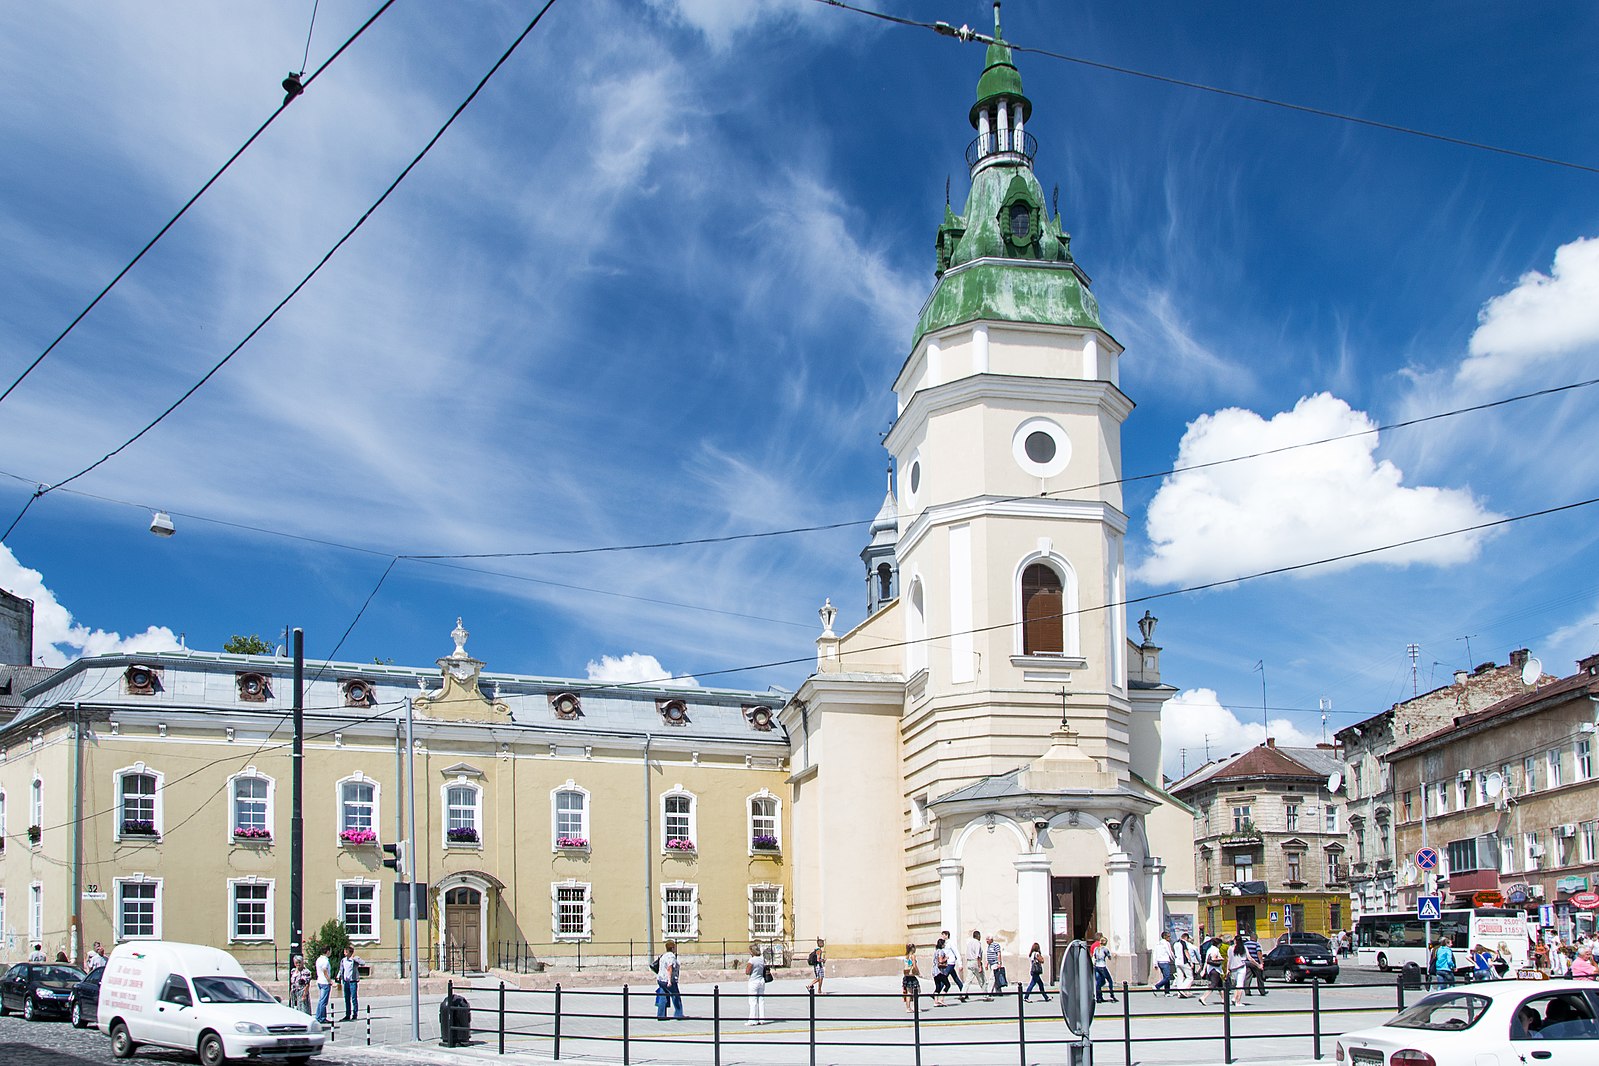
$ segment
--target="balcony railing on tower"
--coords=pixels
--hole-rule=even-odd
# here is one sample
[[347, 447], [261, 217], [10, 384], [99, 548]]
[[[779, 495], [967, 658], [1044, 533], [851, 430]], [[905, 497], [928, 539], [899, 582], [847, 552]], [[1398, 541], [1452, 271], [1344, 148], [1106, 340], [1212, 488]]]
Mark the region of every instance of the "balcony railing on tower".
[[979, 134], [969, 145], [964, 156], [969, 167], [975, 167], [979, 162], [993, 157], [1032, 164], [1037, 152], [1037, 141], [1031, 134], [1008, 129]]

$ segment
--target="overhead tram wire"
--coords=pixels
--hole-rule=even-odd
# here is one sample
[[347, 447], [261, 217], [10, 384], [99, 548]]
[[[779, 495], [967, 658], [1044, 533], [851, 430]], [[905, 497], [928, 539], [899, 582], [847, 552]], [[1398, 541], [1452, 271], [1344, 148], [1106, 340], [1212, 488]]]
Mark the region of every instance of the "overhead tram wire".
[[[298, 93], [288, 96], [200, 188], [182, 206], [116, 275], [90, 301], [0, 395], [1, 404], [98, 304], [120, 281], [216, 182], [283, 112]], [[318, 77], [396, 1], [386, 0], [326, 61], [301, 83], [301, 92]], [[305, 54], [308, 59], [310, 37], [309, 32]], [[303, 59], [301, 70], [302, 75], [306, 66]]]
[[[438, 130], [356, 222], [346, 231], [299, 282], [241, 340], [193, 385], [159, 415], [127, 440], [89, 465], [61, 481], [40, 488], [33, 494], [35, 499], [68, 485], [96, 469], [136, 442], [158, 425], [201, 388], [261, 331], [316, 275], [367, 221], [432, 149], [538, 24], [556, 0], [547, 1]], [[4, 536], [9, 536], [28, 509], [26, 505], [13, 522]]]
[[[1529, 161], [1595, 174], [1599, 174], [1599, 166], [1590, 165], [1330, 110], [1117, 65], [1021, 44], [1008, 40], [1004, 43], [1014, 52], [1037, 55], [1090, 68], [1287, 110]], [[822, 4], [903, 26], [923, 29], [964, 42], [993, 43], [992, 38], [964, 26], [954, 27], [944, 22], [927, 22], [909, 19], [835, 0], [815, 0]]]

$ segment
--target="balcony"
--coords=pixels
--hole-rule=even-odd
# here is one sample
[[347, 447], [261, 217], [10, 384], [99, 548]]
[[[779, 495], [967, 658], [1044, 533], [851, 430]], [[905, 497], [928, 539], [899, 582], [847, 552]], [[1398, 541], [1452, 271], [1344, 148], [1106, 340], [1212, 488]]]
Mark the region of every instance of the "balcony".
[[1343, 885], [1349, 882], [1351, 873], [1349, 863], [1338, 863], [1329, 868], [1329, 874], [1328, 885]]
[[964, 155], [969, 168], [975, 168], [979, 162], [992, 160], [997, 161], [1023, 162], [1031, 166], [1036, 155], [1037, 141], [1031, 134], [1023, 132], [1018, 136], [1016, 131], [1008, 129], [981, 134], [970, 143]]
[[1252, 821], [1245, 820], [1239, 826], [1228, 832], [1224, 832], [1220, 837], [1219, 843], [1225, 847], [1248, 847], [1260, 844], [1262, 840], [1262, 834]]

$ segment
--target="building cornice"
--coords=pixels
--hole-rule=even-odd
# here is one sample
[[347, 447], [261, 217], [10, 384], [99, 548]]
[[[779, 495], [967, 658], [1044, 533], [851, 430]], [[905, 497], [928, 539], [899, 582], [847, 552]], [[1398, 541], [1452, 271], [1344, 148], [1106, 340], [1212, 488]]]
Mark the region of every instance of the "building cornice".
[[1107, 381], [997, 374], [989, 372], [966, 376], [917, 390], [884, 439], [884, 447], [897, 453], [907, 438], [918, 434], [933, 415], [994, 400], [1009, 400], [1042, 408], [1051, 402], [1089, 406], [1103, 406], [1120, 422], [1134, 410], [1133, 402], [1115, 385]]

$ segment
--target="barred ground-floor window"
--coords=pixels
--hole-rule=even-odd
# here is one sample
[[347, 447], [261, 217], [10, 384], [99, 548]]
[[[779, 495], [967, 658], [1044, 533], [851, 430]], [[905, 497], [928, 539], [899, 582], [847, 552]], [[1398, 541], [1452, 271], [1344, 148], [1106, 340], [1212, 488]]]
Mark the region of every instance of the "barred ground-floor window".
[[749, 930], [752, 938], [761, 939], [777, 938], [782, 936], [782, 889], [780, 885], [761, 884], [749, 886]]
[[676, 939], [696, 939], [698, 934], [697, 885], [679, 882], [662, 886], [662, 927], [664, 936]]
[[592, 911], [591, 886], [586, 883], [569, 881], [552, 884], [552, 925], [556, 940], [586, 939], [592, 935]]

